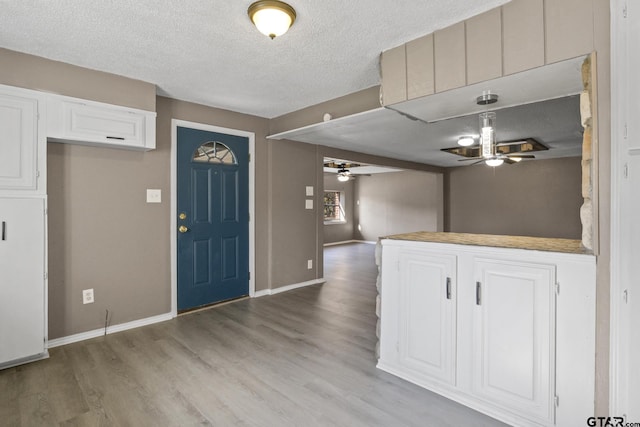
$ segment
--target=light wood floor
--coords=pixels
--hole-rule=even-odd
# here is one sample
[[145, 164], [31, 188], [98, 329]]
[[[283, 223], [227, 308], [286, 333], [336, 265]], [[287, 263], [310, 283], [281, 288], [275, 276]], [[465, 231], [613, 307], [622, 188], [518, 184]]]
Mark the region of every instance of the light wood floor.
[[325, 275], [327, 283], [266, 297], [245, 300], [182, 316], [170, 321], [52, 349], [50, 359], [0, 371], [0, 426], [30, 426], [48, 425], [81, 426], [104, 425], [131, 426], [390, 426], [504, 426], [501, 423], [381, 371], [375, 368], [375, 287], [376, 269], [373, 259], [374, 245], [353, 244], [327, 248], [325, 252]]

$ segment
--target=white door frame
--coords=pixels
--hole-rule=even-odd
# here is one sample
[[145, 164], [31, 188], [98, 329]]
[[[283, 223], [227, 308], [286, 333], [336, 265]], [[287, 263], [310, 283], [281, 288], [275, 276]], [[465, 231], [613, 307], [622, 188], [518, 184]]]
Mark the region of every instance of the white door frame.
[[632, 25], [638, 26], [640, 19], [637, 6], [627, 13], [627, 0], [611, 0], [611, 172], [611, 253], [610, 276], [610, 359], [609, 382], [609, 413], [613, 416], [624, 416], [634, 403], [629, 401], [631, 391], [629, 387], [630, 363], [636, 363], [637, 355], [633, 354], [629, 340], [630, 332], [631, 308], [630, 303], [636, 296], [631, 294], [639, 290], [637, 284], [633, 284], [630, 275], [630, 267], [635, 260], [631, 260], [625, 250], [637, 236], [630, 236], [628, 224], [635, 219], [633, 215], [638, 213], [630, 210], [627, 200], [634, 195], [627, 177], [627, 164], [632, 154], [628, 147], [628, 140], [640, 138], [638, 134], [626, 134], [628, 120], [636, 120], [635, 113], [630, 107], [637, 93], [630, 93], [630, 79], [634, 78], [628, 56], [635, 51], [629, 47], [630, 29]]
[[249, 282], [249, 293], [251, 297], [255, 296], [255, 157], [255, 133], [246, 131], [187, 121], [172, 118], [171, 123], [171, 210], [170, 214], [171, 272], [171, 317], [177, 317], [177, 197], [177, 127], [183, 127], [238, 136], [247, 137], [249, 142], [249, 153], [250, 157], [248, 174], [249, 174], [249, 268], [250, 275]]

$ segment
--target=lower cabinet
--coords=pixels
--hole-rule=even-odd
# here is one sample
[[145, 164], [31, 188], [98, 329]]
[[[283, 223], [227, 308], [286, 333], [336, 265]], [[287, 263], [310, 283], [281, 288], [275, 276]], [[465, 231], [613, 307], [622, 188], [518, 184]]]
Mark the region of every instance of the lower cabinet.
[[[593, 414], [595, 331], [595, 260], [593, 256], [448, 244], [382, 240], [380, 336], [379, 368], [408, 380], [513, 425], [524, 426], [578, 426]], [[583, 329], [574, 330], [581, 322]]]
[[398, 290], [400, 297], [399, 305], [404, 308], [399, 313], [399, 361], [408, 368], [448, 384], [455, 384], [456, 314], [455, 292], [456, 256], [409, 251], [402, 253], [400, 260]]
[[554, 390], [555, 295], [555, 266], [503, 261], [476, 259], [474, 263], [476, 282], [476, 300], [473, 309], [473, 391], [475, 395], [508, 409], [517, 410], [520, 414], [544, 424], [554, 422], [553, 400]]
[[45, 316], [46, 287], [45, 283], [45, 198], [0, 198], [0, 369], [30, 360], [46, 357], [45, 338], [46, 323]]

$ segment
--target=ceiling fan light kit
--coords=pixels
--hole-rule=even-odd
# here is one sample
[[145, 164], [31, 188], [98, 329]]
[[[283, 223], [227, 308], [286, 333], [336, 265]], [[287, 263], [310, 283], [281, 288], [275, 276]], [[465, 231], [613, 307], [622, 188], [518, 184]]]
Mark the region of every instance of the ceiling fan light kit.
[[294, 22], [296, 18], [296, 12], [291, 6], [283, 2], [275, 0], [264, 0], [257, 1], [250, 5], [247, 11], [249, 17], [259, 31], [272, 39], [287, 32]]

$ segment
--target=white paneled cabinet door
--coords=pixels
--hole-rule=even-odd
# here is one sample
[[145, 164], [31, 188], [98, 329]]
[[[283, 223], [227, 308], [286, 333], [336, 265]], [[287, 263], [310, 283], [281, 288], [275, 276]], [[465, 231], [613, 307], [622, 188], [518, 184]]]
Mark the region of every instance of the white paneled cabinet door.
[[0, 198], [0, 368], [33, 358], [45, 353], [44, 341], [45, 337], [45, 285], [44, 272], [45, 236], [44, 198]]
[[0, 190], [31, 190], [36, 188], [37, 132], [37, 117], [38, 99], [18, 95], [18, 90], [0, 87]]
[[400, 252], [400, 265], [399, 272], [400, 280], [399, 297], [400, 301], [399, 324], [399, 363], [404, 367], [426, 376], [426, 380], [433, 379], [449, 384], [455, 384], [456, 322], [456, 256], [439, 254], [434, 252], [405, 250]]
[[477, 396], [543, 425], [554, 424], [554, 407], [555, 307], [555, 266], [549, 265], [493, 260], [475, 259], [476, 295], [474, 317], [473, 358], [474, 362], [473, 387]]

